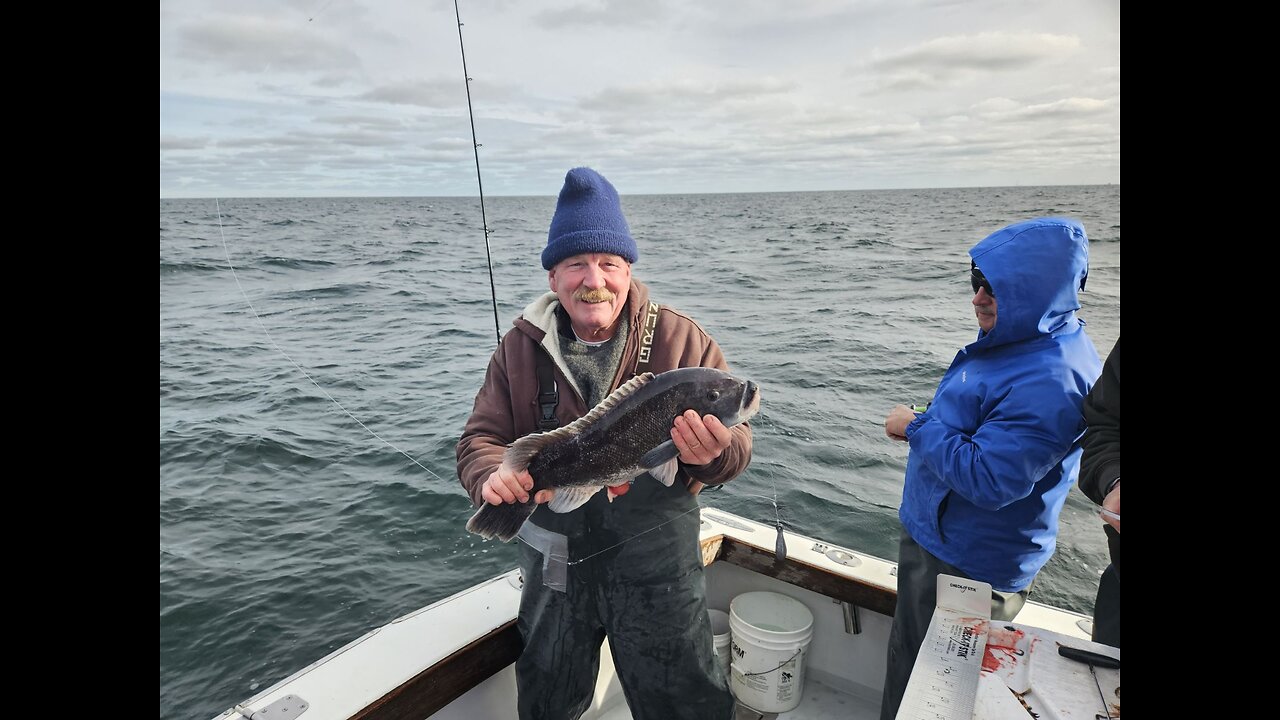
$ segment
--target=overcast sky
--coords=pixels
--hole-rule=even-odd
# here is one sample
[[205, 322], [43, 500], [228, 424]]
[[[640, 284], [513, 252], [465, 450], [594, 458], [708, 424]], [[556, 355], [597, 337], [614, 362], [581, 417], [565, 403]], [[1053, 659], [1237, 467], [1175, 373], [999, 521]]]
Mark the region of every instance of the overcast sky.
[[[485, 195], [555, 195], [568, 168], [586, 164], [603, 172], [626, 194], [1120, 183], [1120, 13], [1118, 0], [1038, 1], [923, 0], [459, 0]], [[453, 0], [160, 0], [160, 197], [474, 195], [478, 186]]]

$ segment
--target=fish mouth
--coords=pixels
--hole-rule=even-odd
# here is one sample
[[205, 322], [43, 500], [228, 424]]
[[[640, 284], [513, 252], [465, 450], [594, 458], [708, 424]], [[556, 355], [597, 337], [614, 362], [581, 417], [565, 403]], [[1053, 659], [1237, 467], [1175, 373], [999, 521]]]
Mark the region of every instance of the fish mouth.
[[740, 417], [744, 420], [748, 419], [753, 416], [759, 411], [760, 403], [760, 389], [758, 385], [751, 381], [746, 381], [746, 385], [743, 396], [743, 400], [740, 413]]

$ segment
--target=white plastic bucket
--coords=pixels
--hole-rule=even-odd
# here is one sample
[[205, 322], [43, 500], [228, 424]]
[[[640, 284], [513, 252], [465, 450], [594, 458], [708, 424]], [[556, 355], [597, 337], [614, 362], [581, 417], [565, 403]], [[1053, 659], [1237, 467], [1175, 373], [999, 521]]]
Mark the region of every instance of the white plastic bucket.
[[730, 618], [729, 613], [716, 609], [708, 609], [714, 640], [713, 649], [727, 682], [730, 672], [730, 647], [731, 641]]
[[732, 658], [730, 688], [739, 702], [760, 713], [778, 713], [790, 711], [800, 704], [803, 685], [803, 657], [812, 637], [813, 617], [807, 606], [792, 598], [775, 592], [760, 591], [740, 594], [731, 601], [730, 622], [732, 641]]

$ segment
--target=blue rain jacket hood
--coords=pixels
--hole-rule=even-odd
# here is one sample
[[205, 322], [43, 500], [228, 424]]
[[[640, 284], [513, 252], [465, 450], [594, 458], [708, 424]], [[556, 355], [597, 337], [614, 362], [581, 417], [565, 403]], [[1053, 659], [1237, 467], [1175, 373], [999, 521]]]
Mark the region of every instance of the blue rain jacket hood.
[[1079, 308], [1078, 291], [1084, 289], [1088, 271], [1088, 240], [1083, 226], [1077, 221], [1064, 218], [1042, 218], [1011, 225], [989, 236], [968, 252], [972, 260], [986, 276], [997, 301], [997, 325], [984, 337], [980, 331], [978, 341], [969, 347], [983, 349], [1031, 339], [1039, 336], [1078, 332], [1080, 324], [1074, 314]]
[[900, 519], [912, 538], [933, 555], [1003, 592], [1024, 590], [1055, 550], [1059, 514], [1078, 473], [1083, 429], [1082, 401], [1101, 372], [1101, 362], [1076, 313], [1088, 269], [1088, 239], [1079, 222], [1062, 218], [1043, 218], [1007, 226], [980, 242], [968, 253], [989, 281], [996, 300], [996, 325], [958, 353], [939, 384], [930, 408], [906, 427], [910, 447]]

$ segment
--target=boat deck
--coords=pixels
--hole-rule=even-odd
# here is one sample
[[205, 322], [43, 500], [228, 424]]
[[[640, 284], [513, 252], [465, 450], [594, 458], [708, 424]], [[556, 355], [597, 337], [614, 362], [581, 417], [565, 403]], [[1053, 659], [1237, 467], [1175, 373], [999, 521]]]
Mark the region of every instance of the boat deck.
[[[760, 713], [739, 705], [734, 720], [876, 720], [879, 716], [879, 701], [865, 698], [840, 690], [811, 677], [806, 680], [801, 703], [796, 709], [782, 713]], [[617, 705], [606, 710], [599, 716], [599, 720], [632, 720], [632, 716], [625, 702], [620, 697]]]
[[[220, 715], [216, 720], [275, 717], [277, 705], [305, 702], [308, 720], [348, 720], [353, 717], [396, 718], [432, 716], [433, 720], [515, 720], [516, 690], [514, 667], [521, 645], [515, 623], [521, 592], [519, 573], [514, 570], [379, 627]], [[785, 713], [763, 715], [742, 707], [734, 720], [870, 719], [878, 717], [896, 580], [894, 563], [789, 532], [787, 558], [775, 557], [776, 528], [710, 508], [703, 515], [702, 543], [708, 607], [727, 612], [742, 593], [764, 591], [782, 594], [805, 605], [813, 617], [812, 638], [803, 657], [804, 675], [800, 706]], [[1019, 626], [1050, 632], [1043, 647], [1051, 651], [1055, 643], [1105, 651], [1088, 644], [1087, 617], [1030, 602], [1018, 616]], [[602, 647], [596, 692], [583, 720], [631, 720], [606, 642]], [[1048, 652], [1043, 678], [1071, 677], [1066, 695], [1094, 700], [1096, 684], [1084, 665], [1062, 665], [1056, 652]], [[990, 699], [1003, 708], [978, 717], [1023, 717], [1023, 704], [1002, 712], [1013, 697], [1008, 689], [1034, 685], [1017, 673], [1017, 662], [990, 687], [996, 688]], [[1044, 692], [1046, 707], [1067, 707], [1048, 687], [1030, 689]], [[1108, 682], [1118, 687], [1118, 671]]]
[[[879, 683], [884, 674], [885, 648], [891, 623], [889, 617], [869, 612], [860, 613], [858, 634], [847, 634], [840, 605], [830, 598], [727, 563], [718, 562], [706, 567], [709, 606], [728, 611], [733, 598], [742, 592], [765, 589], [781, 592], [804, 603], [814, 615], [814, 639], [807, 648], [801, 704], [790, 712], [762, 714], [739, 704], [735, 720], [878, 720], [881, 693]], [[615, 674], [599, 696], [594, 711], [584, 716], [584, 720], [633, 720]], [[602, 648], [601, 669], [606, 675], [615, 673], [607, 642]]]

